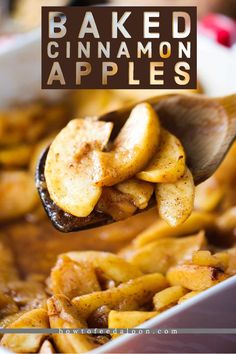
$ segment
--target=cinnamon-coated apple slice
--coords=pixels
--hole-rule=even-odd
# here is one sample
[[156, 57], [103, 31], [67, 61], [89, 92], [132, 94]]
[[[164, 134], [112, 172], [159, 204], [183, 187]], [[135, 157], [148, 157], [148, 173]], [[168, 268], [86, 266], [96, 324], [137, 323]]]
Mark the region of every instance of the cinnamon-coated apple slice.
[[177, 181], [184, 174], [185, 170], [185, 154], [184, 149], [181, 143], [178, 138], [164, 129], [161, 129], [161, 138], [160, 145], [157, 152], [148, 165], [145, 169], [137, 174], [137, 178], [146, 181], [156, 183], [173, 183]]
[[193, 209], [195, 189], [193, 178], [191, 173], [187, 167], [185, 173], [177, 182], [172, 184], [168, 183], [157, 184], [155, 188], [155, 192], [157, 201], [157, 207], [161, 218], [165, 220], [169, 225], [175, 227], [184, 222], [190, 215]]
[[115, 186], [117, 190], [128, 196], [135, 206], [140, 209], [145, 209], [148, 205], [150, 199], [154, 191], [154, 185], [150, 183], [136, 179], [137, 178], [132, 178], [120, 183]]
[[109, 139], [113, 126], [111, 122], [106, 122], [89, 119], [74, 119], [58, 134], [50, 147], [47, 157], [45, 167], [45, 177], [49, 193], [52, 200], [62, 209], [66, 212], [78, 217], [86, 217], [91, 213], [98, 201], [102, 192], [102, 188], [91, 181], [96, 173], [94, 163], [94, 151], [103, 149], [106, 145]]
[[134, 107], [128, 119], [113, 143], [110, 151], [106, 152], [98, 151], [95, 152], [96, 157], [97, 173], [94, 177], [94, 181], [97, 186], [112, 186], [133, 176], [143, 169], [156, 152], [159, 143], [160, 131], [160, 124], [156, 113], [149, 103], [141, 103]]

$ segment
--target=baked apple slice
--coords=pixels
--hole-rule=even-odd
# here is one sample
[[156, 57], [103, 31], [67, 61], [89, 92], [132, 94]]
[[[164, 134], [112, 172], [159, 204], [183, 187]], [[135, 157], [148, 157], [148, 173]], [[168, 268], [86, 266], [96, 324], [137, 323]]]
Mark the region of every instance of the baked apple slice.
[[143, 169], [153, 156], [155, 153], [159, 143], [160, 129], [160, 124], [156, 113], [149, 103], [141, 103], [134, 107], [128, 119], [115, 140], [114, 141], [111, 150], [107, 152], [97, 151], [95, 153], [96, 155], [97, 173], [93, 179], [97, 186], [112, 186], [133, 176]]
[[148, 165], [145, 169], [137, 174], [137, 178], [146, 181], [156, 183], [173, 183], [177, 181], [184, 174], [185, 170], [185, 154], [184, 149], [178, 138], [173, 135], [164, 129], [161, 129], [161, 138], [160, 145], [157, 152]]
[[50, 147], [47, 157], [45, 167], [45, 177], [49, 193], [52, 200], [62, 209], [66, 212], [78, 217], [86, 217], [91, 213], [98, 201], [101, 195], [102, 191], [101, 187], [93, 183], [93, 176], [96, 175], [94, 160], [94, 151], [103, 149], [108, 142], [113, 126], [112, 122], [106, 122], [89, 119], [75, 119], [70, 122], [57, 136]]
[[120, 183], [115, 186], [117, 190], [128, 196], [135, 206], [140, 209], [145, 209], [148, 205], [150, 199], [153, 193], [154, 189], [154, 188], [153, 184], [146, 182], [133, 178], [129, 179]]
[[193, 179], [191, 172], [186, 168], [185, 175], [176, 182], [172, 184], [169, 183], [157, 184], [155, 190], [157, 202], [157, 207], [161, 218], [165, 220], [169, 225], [175, 227], [180, 224], [184, 222], [190, 215], [192, 211], [193, 207], [195, 190]]

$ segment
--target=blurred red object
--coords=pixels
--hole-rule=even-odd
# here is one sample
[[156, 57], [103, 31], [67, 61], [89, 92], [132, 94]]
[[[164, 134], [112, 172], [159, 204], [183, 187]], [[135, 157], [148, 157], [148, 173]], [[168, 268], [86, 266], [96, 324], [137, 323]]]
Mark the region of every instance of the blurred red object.
[[219, 14], [210, 14], [202, 18], [199, 24], [199, 29], [201, 33], [215, 40], [219, 43], [227, 47], [231, 47], [235, 42], [236, 44], [236, 22], [235, 20], [223, 15]]

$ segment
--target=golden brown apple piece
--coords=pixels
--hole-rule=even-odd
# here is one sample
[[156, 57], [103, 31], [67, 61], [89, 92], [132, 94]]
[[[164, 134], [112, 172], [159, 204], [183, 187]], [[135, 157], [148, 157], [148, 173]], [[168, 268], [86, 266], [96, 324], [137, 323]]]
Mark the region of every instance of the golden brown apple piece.
[[161, 129], [161, 140], [160, 145], [157, 152], [148, 165], [145, 169], [137, 174], [138, 178], [145, 181], [157, 183], [173, 183], [177, 181], [184, 174], [185, 170], [185, 154], [184, 149], [178, 138], [173, 135], [164, 129]]
[[[87, 326], [86, 322], [80, 318], [79, 314], [76, 308], [65, 296], [61, 295], [55, 295], [49, 299], [47, 304], [48, 308], [48, 312], [50, 325], [51, 328], [72, 329], [86, 328]], [[71, 334], [58, 333], [60, 334], [53, 334], [52, 337], [55, 344], [59, 352], [64, 353], [83, 353], [91, 350], [97, 347], [95, 340], [95, 338], [90, 335], [86, 334], [69, 333]]]
[[198, 234], [190, 236], [178, 238], [171, 237], [161, 238], [140, 247], [132, 249], [127, 249], [121, 250], [120, 255], [126, 259], [129, 262], [139, 268], [142, 272], [147, 273], [159, 272], [165, 274], [169, 268], [178, 264], [186, 260], [191, 259], [193, 252], [200, 250], [206, 246], [206, 239], [204, 233], [204, 231], [200, 231]]
[[[42, 342], [47, 335], [45, 334], [28, 334], [6, 333], [2, 338], [0, 345], [8, 349], [13, 352], [20, 353], [34, 353], [38, 351]], [[49, 328], [49, 324], [47, 312], [43, 309], [35, 309], [24, 314], [10, 325], [8, 328], [16, 329], [29, 328]]]
[[180, 285], [188, 289], [195, 291], [201, 291], [215, 285], [220, 282], [224, 280], [228, 277], [223, 271], [216, 267], [205, 266], [201, 266], [190, 264], [185, 264], [181, 265], [177, 265], [176, 267], [170, 268], [167, 274], [167, 279], [171, 285]]
[[99, 291], [88, 294], [83, 296], [75, 297], [72, 302], [78, 310], [81, 317], [87, 319], [97, 309], [102, 306], [106, 305], [111, 309], [119, 310], [124, 311], [128, 311], [139, 310], [142, 306], [146, 305], [152, 301], [152, 297], [159, 291], [167, 287], [168, 283], [163, 275], [159, 273], [155, 273], [151, 274], [148, 274], [128, 281], [117, 286], [103, 291]]
[[89, 119], [74, 119], [57, 135], [50, 148], [47, 157], [45, 167], [45, 175], [47, 186], [51, 199], [61, 208], [65, 211], [77, 217], [86, 217], [92, 212], [102, 193], [102, 189], [94, 184], [92, 180], [95, 173], [94, 166], [94, 161], [93, 154], [95, 150], [102, 150], [106, 145], [109, 139], [112, 130], [113, 124]]
[[135, 248], [141, 247], [151, 242], [158, 240], [162, 238], [177, 237], [193, 234], [201, 230], [205, 230], [208, 231], [214, 229], [215, 221], [215, 215], [212, 213], [201, 212], [197, 211], [193, 211], [190, 217], [183, 223], [174, 228], [169, 225], [163, 220], [159, 219], [148, 227], [142, 232], [133, 240], [133, 244]]
[[1, 204], [0, 213], [0, 222], [14, 219], [22, 216], [30, 212], [34, 209], [38, 202], [38, 198], [33, 179], [31, 175], [26, 171], [16, 170], [18, 171], [8, 170], [0, 172], [0, 206]]
[[216, 267], [224, 271], [228, 268], [230, 256], [227, 252], [219, 252], [212, 255], [210, 251], [206, 250], [201, 250], [194, 253], [193, 252], [192, 261], [193, 264], [201, 266], [205, 266]]
[[81, 295], [100, 290], [100, 286], [98, 281], [96, 275], [95, 271], [91, 263], [82, 261], [77, 262], [71, 259], [65, 254], [59, 256], [56, 265], [52, 268], [50, 276], [48, 283], [50, 290], [53, 294], [60, 294], [64, 295], [69, 299]]
[[175, 285], [177, 286], [172, 286], [162, 290], [155, 295], [153, 299], [154, 306], [155, 310], [159, 311], [163, 311], [176, 304], [180, 298], [184, 296], [188, 292], [187, 289], [186, 289], [179, 285]]
[[128, 196], [120, 192], [114, 188], [112, 187], [104, 187], [102, 193], [101, 197], [98, 202], [95, 209], [100, 212], [104, 213], [111, 216], [115, 221], [123, 220], [131, 216], [135, 213], [137, 208], [135, 206], [129, 198]]
[[194, 198], [194, 192], [195, 190], [193, 178], [191, 172], [186, 168], [185, 175], [176, 182], [172, 184], [166, 183], [156, 185], [156, 191], [155, 189], [158, 210], [161, 217], [163, 219], [170, 225], [174, 227], [182, 223], [189, 217], [191, 213], [193, 208]]
[[135, 206], [140, 209], [145, 209], [148, 205], [148, 203], [152, 195], [154, 190], [154, 186], [150, 183], [138, 180], [138, 179], [133, 178], [128, 180], [127, 180], [120, 183], [115, 186], [117, 190], [123, 193], [124, 194], [129, 196]]
[[115, 285], [119, 285], [119, 284], [141, 276], [142, 272], [136, 267], [117, 255], [113, 254], [109, 252], [91, 251], [83, 251], [79, 252], [78, 251], [74, 252], [69, 252], [65, 254], [72, 260], [76, 262], [83, 262], [91, 265], [97, 273], [98, 278], [105, 278], [109, 281], [112, 281]]
[[[136, 327], [157, 315], [158, 315], [158, 311], [121, 311], [111, 310], [108, 316], [108, 328], [132, 328]], [[121, 335], [119, 334], [111, 334], [112, 338], [116, 338], [117, 337]]]
[[98, 168], [94, 180], [97, 186], [111, 186], [127, 179], [133, 176], [143, 169], [152, 157], [158, 147], [160, 132], [160, 124], [156, 113], [149, 103], [141, 103], [134, 107], [128, 119], [115, 140], [111, 149], [109, 152], [96, 151], [97, 164]]

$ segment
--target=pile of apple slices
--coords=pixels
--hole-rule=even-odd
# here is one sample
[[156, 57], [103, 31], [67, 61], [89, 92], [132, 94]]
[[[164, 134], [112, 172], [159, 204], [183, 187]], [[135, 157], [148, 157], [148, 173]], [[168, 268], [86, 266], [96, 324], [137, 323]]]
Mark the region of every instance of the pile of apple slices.
[[194, 183], [191, 173], [186, 166], [185, 152], [180, 142], [177, 138], [161, 127], [158, 116], [149, 103], [141, 103], [134, 107], [129, 117], [114, 141], [110, 141], [113, 123], [90, 118], [84, 119], [74, 119], [59, 133], [51, 145], [48, 154], [45, 167], [45, 175], [47, 186], [51, 199], [63, 210], [77, 217], [87, 217], [94, 209], [112, 216], [114, 220], [122, 220], [134, 214], [137, 209], [146, 209], [154, 191], [156, 197], [158, 210], [161, 217], [168, 222], [171, 226], [175, 226], [185, 221], [192, 212], [194, 197]]

